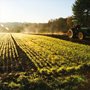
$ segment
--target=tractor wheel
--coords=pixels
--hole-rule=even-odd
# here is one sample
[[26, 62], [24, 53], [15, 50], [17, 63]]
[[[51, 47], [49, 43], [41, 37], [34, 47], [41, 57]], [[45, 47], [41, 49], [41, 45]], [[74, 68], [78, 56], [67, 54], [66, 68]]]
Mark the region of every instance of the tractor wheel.
[[78, 35], [77, 36], [79, 40], [83, 40], [85, 37], [84, 33], [82, 32], [78, 32]]
[[70, 39], [75, 38], [75, 34], [73, 30], [71, 29], [69, 29], [67, 33], [67, 34]]

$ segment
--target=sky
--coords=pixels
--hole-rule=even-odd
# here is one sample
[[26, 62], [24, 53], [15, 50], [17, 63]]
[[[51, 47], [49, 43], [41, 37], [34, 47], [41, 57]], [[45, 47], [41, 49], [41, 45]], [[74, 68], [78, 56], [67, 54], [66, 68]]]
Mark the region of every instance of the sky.
[[72, 5], [74, 4], [75, 0], [0, 0], [0, 22], [31, 22], [36, 23], [34, 22], [38, 23], [37, 22], [39, 23], [48, 22], [48, 20], [54, 19], [62, 17], [65, 18], [72, 15], [73, 14], [72, 11]]

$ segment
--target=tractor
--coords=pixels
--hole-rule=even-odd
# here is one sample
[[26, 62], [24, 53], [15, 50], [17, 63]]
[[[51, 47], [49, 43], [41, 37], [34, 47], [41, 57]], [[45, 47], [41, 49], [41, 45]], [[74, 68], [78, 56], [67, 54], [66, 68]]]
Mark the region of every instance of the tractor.
[[68, 30], [67, 34], [70, 39], [74, 38], [78, 38], [80, 40], [86, 39], [85, 38], [90, 36], [90, 27], [82, 27], [79, 25], [77, 25]]
[[83, 21], [81, 25], [75, 17], [73, 17], [72, 21], [74, 26], [68, 30], [67, 34], [70, 39], [74, 38], [78, 38], [80, 40], [86, 39], [85, 38], [90, 36], [90, 25], [88, 25], [88, 19], [89, 19], [87, 15], [85, 14], [86, 15], [84, 19], [83, 17]]

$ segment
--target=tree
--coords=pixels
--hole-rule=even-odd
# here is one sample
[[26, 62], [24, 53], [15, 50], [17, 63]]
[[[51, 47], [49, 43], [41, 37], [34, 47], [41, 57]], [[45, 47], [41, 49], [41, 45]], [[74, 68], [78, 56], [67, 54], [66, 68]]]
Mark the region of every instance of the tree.
[[67, 27], [69, 28], [73, 27], [73, 16], [71, 16], [67, 18]]
[[78, 23], [84, 25], [84, 26], [88, 26], [90, 22], [89, 23], [90, 19], [90, 0], [76, 0], [74, 4], [72, 9], [75, 17], [77, 19]]

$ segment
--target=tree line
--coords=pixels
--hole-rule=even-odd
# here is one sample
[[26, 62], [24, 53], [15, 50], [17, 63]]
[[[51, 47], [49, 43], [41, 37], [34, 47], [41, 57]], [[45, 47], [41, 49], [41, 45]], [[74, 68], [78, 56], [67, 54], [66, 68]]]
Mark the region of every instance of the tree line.
[[[1, 25], [0, 27], [0, 31], [4, 32], [16, 32], [31, 33], [56, 33], [63, 32], [67, 32], [68, 29], [73, 26], [72, 19], [72, 17], [67, 17], [69, 18], [60, 18], [52, 20], [49, 20], [48, 23], [16, 23], [18, 22], [10, 23], [0, 23], [4, 25], [4, 26], [3, 28]], [[4, 28], [4, 27], [8, 27], [10, 29], [8, 31]]]

